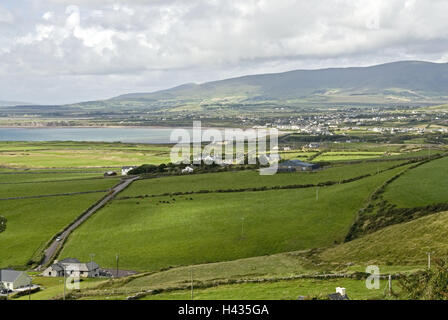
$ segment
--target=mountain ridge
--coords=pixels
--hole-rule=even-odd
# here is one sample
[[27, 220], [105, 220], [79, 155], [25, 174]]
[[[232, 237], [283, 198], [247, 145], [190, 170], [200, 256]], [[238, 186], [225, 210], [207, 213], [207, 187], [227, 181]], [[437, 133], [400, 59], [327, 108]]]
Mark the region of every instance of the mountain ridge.
[[[399, 61], [364, 67], [331, 68], [308, 70], [294, 70], [277, 73], [257, 74], [207, 82], [199, 84], [193, 83], [188, 83], [168, 89], [152, 92], [129, 93], [112, 98], [108, 101], [116, 101], [133, 100], [155, 102], [174, 100], [207, 103], [211, 103], [215, 100], [223, 99], [235, 102], [265, 100], [283, 101], [292, 100], [301, 100], [305, 102], [339, 102], [355, 100], [377, 100], [374, 102], [426, 102], [434, 100], [443, 101], [448, 97], [448, 63], [439, 63], [419, 61]], [[363, 95], [365, 99], [360, 99]]]

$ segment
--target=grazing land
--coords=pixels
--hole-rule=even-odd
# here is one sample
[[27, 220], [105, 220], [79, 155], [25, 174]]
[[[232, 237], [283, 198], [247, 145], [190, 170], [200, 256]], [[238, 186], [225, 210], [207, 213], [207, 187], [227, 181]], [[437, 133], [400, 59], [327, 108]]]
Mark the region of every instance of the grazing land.
[[40, 258], [46, 243], [61, 231], [66, 226], [73, 221], [95, 202], [105, 195], [105, 193], [96, 193], [92, 194], [35, 199], [6, 200], [0, 202], [2, 216], [7, 217], [7, 226], [5, 231], [0, 234], [0, 268], [11, 267], [17, 267], [22, 268], [26, 265], [30, 265], [36, 262]]
[[448, 156], [440, 159], [424, 164], [406, 173], [390, 184], [386, 189], [384, 196], [385, 200], [398, 206], [406, 208], [424, 206], [432, 204], [444, 203], [448, 202]]
[[[364, 204], [372, 190], [405, 168], [400, 167], [355, 182], [319, 188], [313, 188], [251, 192], [220, 193], [173, 197], [162, 197], [143, 199], [115, 200], [95, 215], [72, 234], [62, 252], [61, 257], [76, 256], [86, 260], [91, 252], [97, 253], [96, 259], [103, 265], [113, 267], [116, 253], [120, 251], [122, 267], [138, 270], [156, 270], [173, 266], [221, 261], [331, 245], [335, 242], [342, 242], [355, 217], [356, 213]], [[243, 217], [245, 226], [241, 227]], [[349, 202], [345, 196], [350, 195]]]
[[108, 167], [128, 165], [138, 165], [144, 163], [157, 164], [169, 162], [169, 155], [170, 147], [161, 145], [151, 146], [140, 144], [104, 143], [58, 142], [21, 142], [23, 143], [0, 142], [0, 166], [23, 168], [65, 168], [88, 167]]

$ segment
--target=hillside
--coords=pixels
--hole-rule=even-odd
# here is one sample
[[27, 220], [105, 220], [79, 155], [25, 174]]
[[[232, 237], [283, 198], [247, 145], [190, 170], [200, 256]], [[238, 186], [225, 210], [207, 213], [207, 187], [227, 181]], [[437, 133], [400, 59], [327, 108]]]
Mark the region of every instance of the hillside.
[[337, 68], [314, 70], [298, 70], [281, 73], [252, 75], [200, 84], [187, 84], [170, 89], [151, 93], [138, 93], [122, 95], [107, 101], [111, 103], [129, 101], [153, 103], [160, 103], [169, 101], [184, 102], [198, 102], [204, 104], [245, 102], [245, 103], [265, 101], [314, 102], [343, 102], [400, 103], [429, 102], [442, 101], [448, 99], [448, 63], [442, 64], [414, 61], [403, 61], [367, 67]]
[[412, 263], [410, 264], [420, 263], [424, 264], [427, 258], [426, 252], [434, 252], [433, 257], [442, 257], [448, 255], [448, 247], [446, 241], [446, 236], [448, 229], [448, 212], [442, 212], [401, 224], [390, 226], [371, 234], [324, 251], [320, 256], [322, 260], [327, 262], [356, 263], [382, 263], [395, 264]]

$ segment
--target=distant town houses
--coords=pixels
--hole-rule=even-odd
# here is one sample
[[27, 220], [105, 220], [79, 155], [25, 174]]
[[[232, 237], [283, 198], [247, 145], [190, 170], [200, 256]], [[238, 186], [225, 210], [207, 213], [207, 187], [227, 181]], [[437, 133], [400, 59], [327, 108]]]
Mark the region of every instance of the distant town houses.
[[0, 270], [0, 291], [7, 290], [15, 290], [32, 286], [32, 281], [31, 277], [26, 274], [25, 272], [6, 269], [2, 269], [4, 270]]
[[136, 168], [136, 166], [123, 166], [121, 171], [121, 175], [126, 176], [124, 175], [128, 175], [128, 174], [131, 170]]
[[54, 264], [53, 264], [43, 271], [42, 275], [48, 277], [56, 277], [69, 276], [85, 278], [98, 277], [100, 276], [100, 269], [98, 265], [94, 262], [82, 263], [78, 259], [72, 258], [67, 258], [60, 261], [56, 260]]

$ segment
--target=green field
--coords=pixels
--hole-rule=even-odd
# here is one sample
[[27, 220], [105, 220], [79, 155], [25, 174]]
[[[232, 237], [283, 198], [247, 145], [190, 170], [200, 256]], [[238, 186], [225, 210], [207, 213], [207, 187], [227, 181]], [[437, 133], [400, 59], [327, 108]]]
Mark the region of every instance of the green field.
[[95, 167], [104, 167], [130, 165], [138, 165], [146, 163], [153, 164], [167, 163], [170, 162], [170, 146], [160, 146], [137, 144], [107, 143], [58, 142], [2, 142], [0, 145], [0, 166], [14, 167], [19, 168], [54, 168]]
[[48, 182], [44, 182], [9, 184], [0, 184], [0, 198], [19, 197], [45, 195], [71, 193], [90, 191], [102, 191], [107, 190], [118, 184], [120, 180], [116, 178], [106, 178], [102, 179], [80, 180]]
[[98, 172], [70, 173], [65, 171], [59, 170], [61, 172], [53, 173], [38, 173], [18, 172], [0, 173], [0, 184], [18, 184], [22, 183], [45, 182], [49, 181], [51, 182], [55, 181], [76, 180], [92, 179], [99, 178], [103, 178], [103, 173]]
[[338, 165], [316, 172], [283, 173], [270, 176], [266, 176], [260, 175], [258, 171], [250, 171], [250, 170], [231, 172], [200, 174], [149, 179], [137, 181], [129, 188], [122, 193], [121, 196], [158, 195], [166, 193], [207, 190], [211, 191], [260, 187], [268, 187], [294, 185], [316, 184], [330, 181], [339, 182], [345, 179], [348, 179], [368, 174], [374, 174], [380, 171], [403, 163], [403, 161], [386, 161], [384, 162], [377, 162], [363, 163], [348, 165]]
[[384, 199], [400, 207], [414, 207], [423, 206], [431, 204], [444, 203], [448, 202], [448, 156], [440, 159], [429, 162], [409, 171], [388, 185], [384, 194]]
[[[156, 270], [172, 266], [214, 262], [331, 245], [336, 241], [342, 241], [355, 217], [357, 211], [364, 203], [374, 188], [405, 168], [405, 166], [354, 182], [319, 189], [319, 200], [316, 200], [316, 188], [256, 192], [204, 194], [189, 196], [153, 198], [141, 200], [123, 200], [115, 201], [96, 214], [72, 234], [62, 252], [61, 257], [73, 256], [86, 260], [90, 253], [96, 253], [96, 260], [103, 266], [114, 266], [115, 253], [120, 252], [120, 263], [122, 268], [141, 270]], [[242, 220], [244, 216], [244, 230], [242, 233]], [[351, 201], [346, 201], [349, 194]]]
[[47, 198], [38, 199], [14, 200], [8, 200], [0, 202], [1, 207], [0, 214], [7, 218], [7, 224], [6, 231], [0, 233], [0, 268], [11, 266], [23, 266], [31, 259], [37, 255], [43, 247], [49, 240], [88, 208], [106, 194], [98, 193], [93, 194], [70, 196], [52, 197], [50, 202]]
[[[31, 294], [31, 298], [27, 295], [17, 298], [17, 300], [48, 300], [57, 298], [61, 299], [63, 296], [64, 290], [63, 286], [64, 278], [58, 277], [48, 277], [32, 276], [33, 284], [39, 285], [42, 289], [38, 292]], [[103, 279], [93, 278], [87, 278], [82, 280], [79, 284], [81, 290], [93, 287], [105, 281]], [[66, 294], [70, 294], [70, 290], [66, 289]]]

